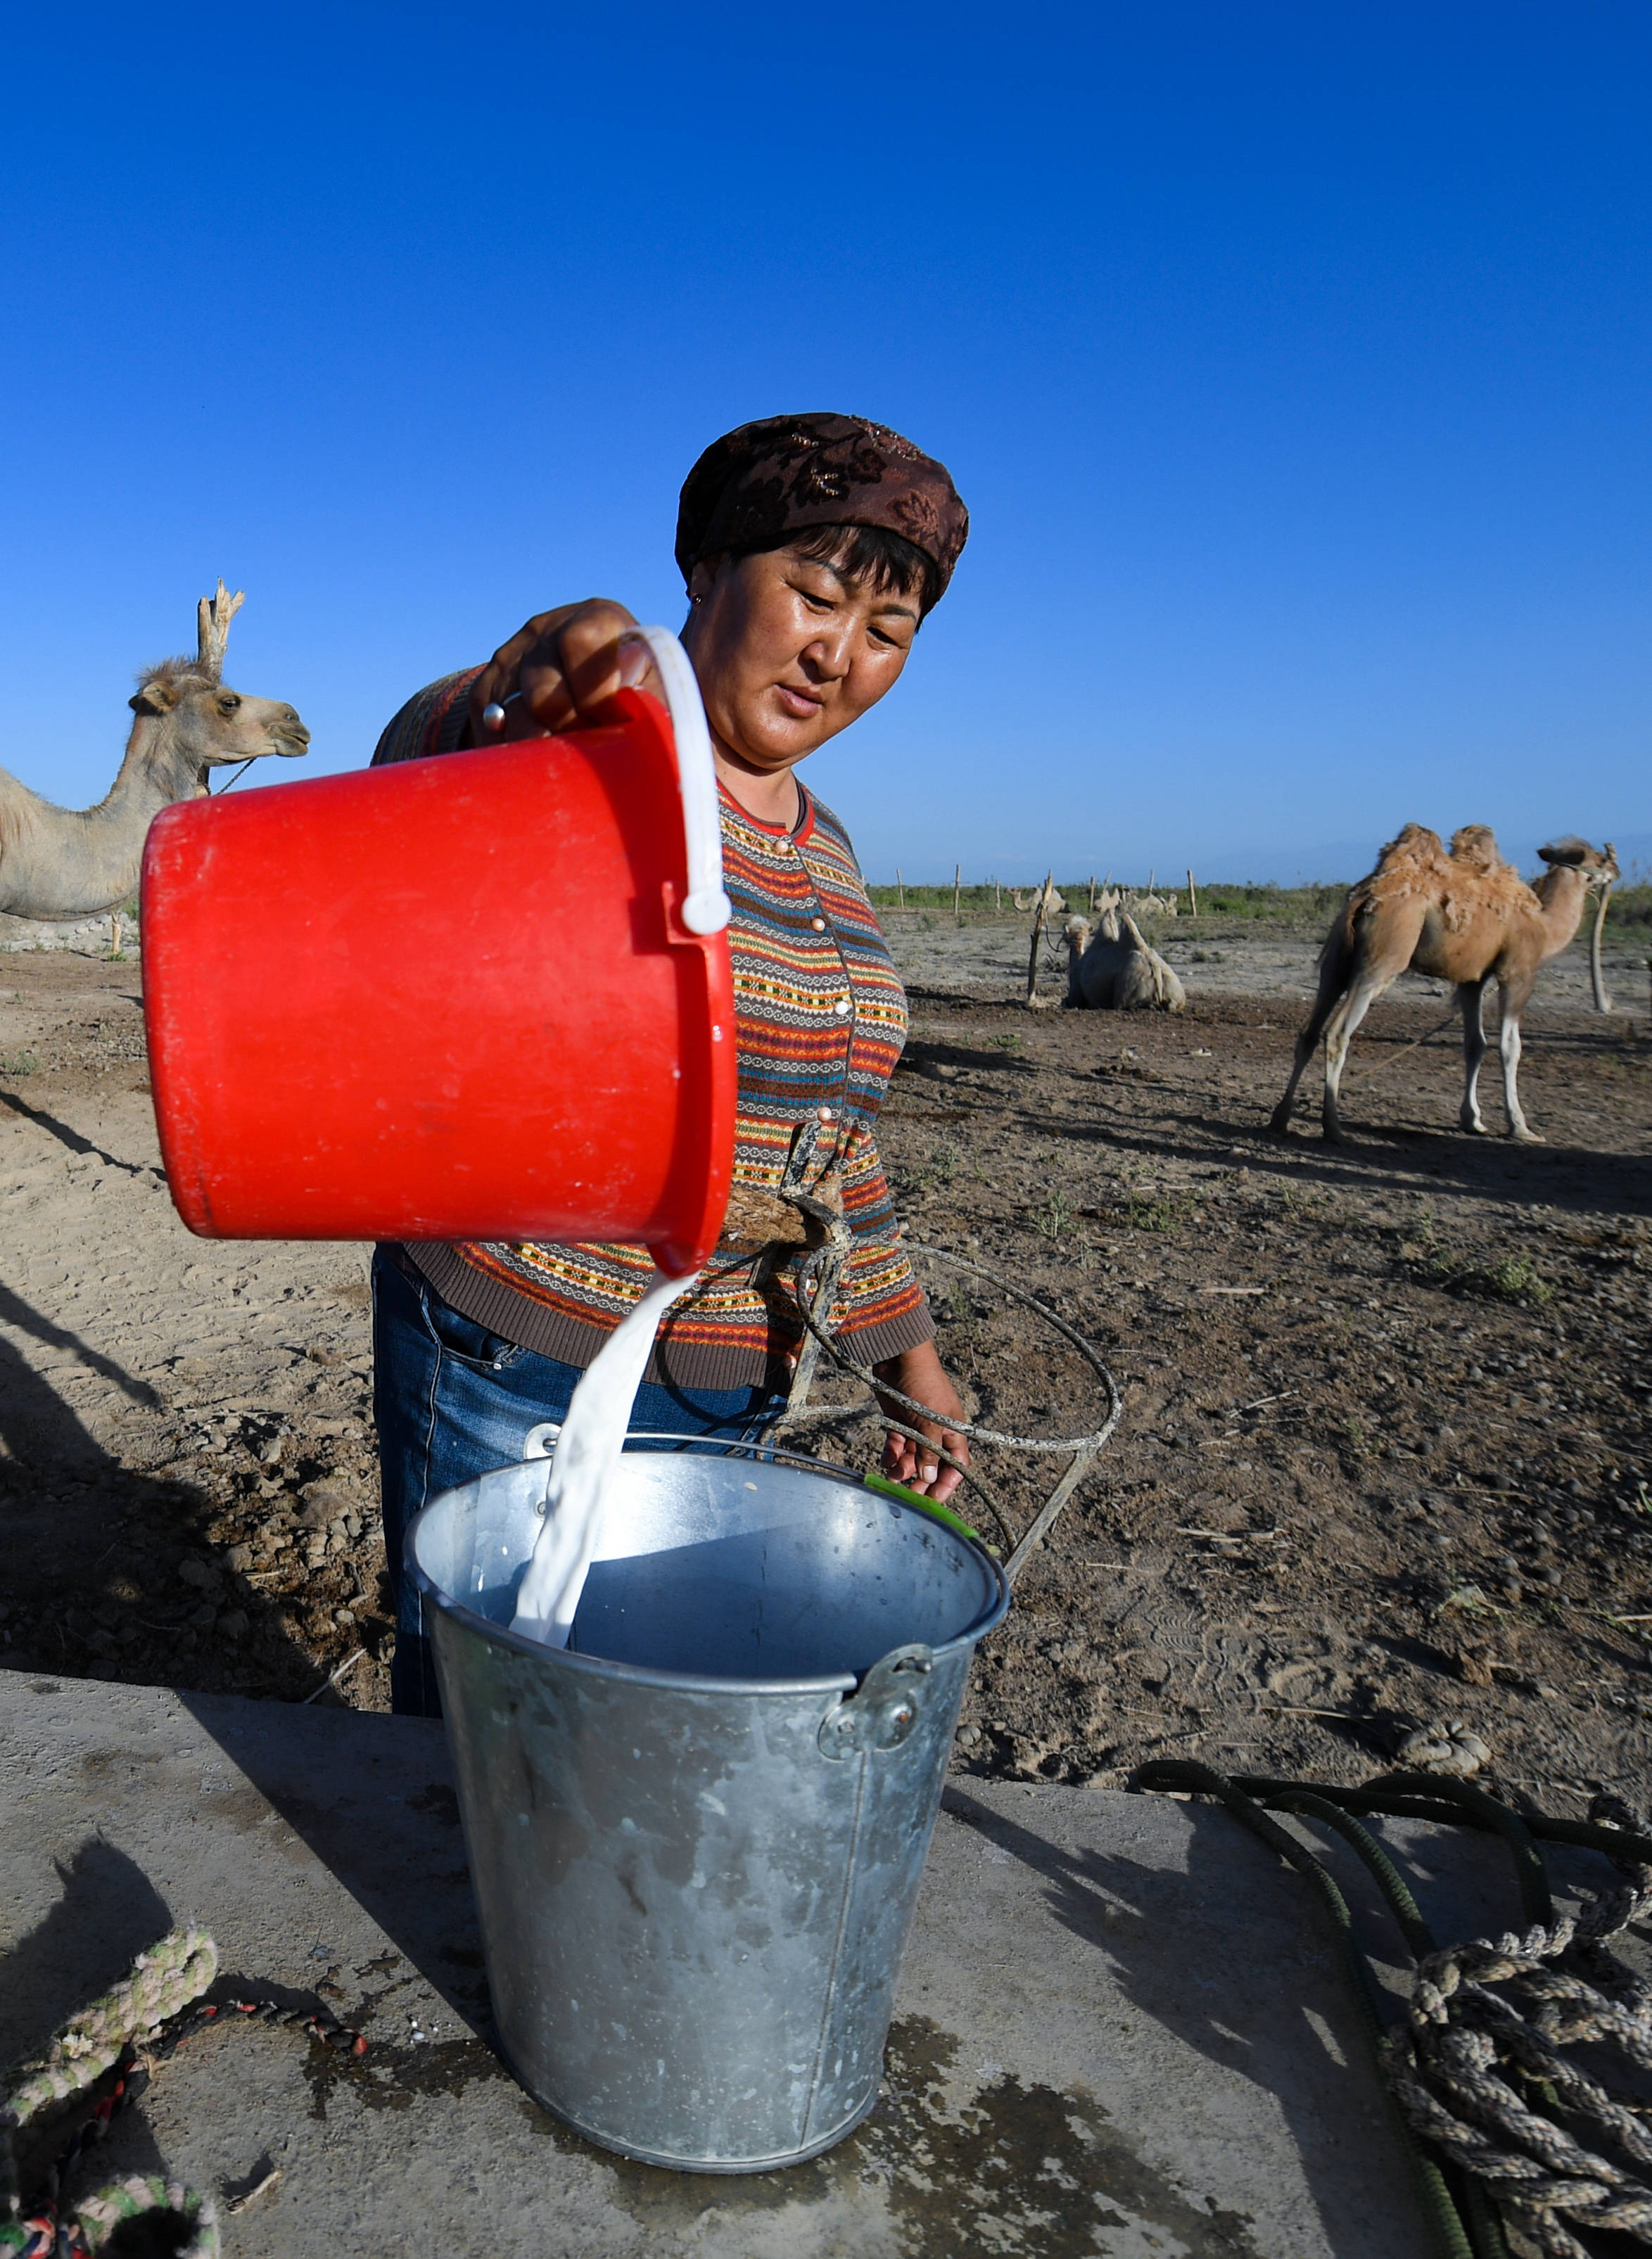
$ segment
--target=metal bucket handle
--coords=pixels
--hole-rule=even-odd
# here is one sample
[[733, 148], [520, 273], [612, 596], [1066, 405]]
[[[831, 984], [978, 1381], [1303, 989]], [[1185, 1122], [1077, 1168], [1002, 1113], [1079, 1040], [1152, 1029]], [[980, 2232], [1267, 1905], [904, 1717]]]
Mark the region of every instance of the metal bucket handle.
[[934, 1664], [933, 1649], [921, 1642], [893, 1649], [868, 1670], [855, 1693], [829, 1711], [818, 1731], [818, 1745], [823, 1757], [837, 1762], [859, 1751], [895, 1749], [908, 1739], [921, 1719]]

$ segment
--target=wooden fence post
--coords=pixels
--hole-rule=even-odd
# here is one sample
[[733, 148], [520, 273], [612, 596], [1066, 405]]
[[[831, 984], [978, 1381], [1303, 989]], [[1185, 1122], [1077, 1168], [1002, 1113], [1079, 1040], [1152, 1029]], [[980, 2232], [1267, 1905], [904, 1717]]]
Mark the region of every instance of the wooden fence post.
[[960, 886], [961, 882], [961, 863], [955, 866], [954, 905], [955, 922], [959, 920]]
[[1027, 1003], [1029, 1008], [1035, 1004], [1039, 951], [1052, 887], [1053, 873], [1052, 869], [1047, 876], [1036, 904], [1029, 951], [1027, 988]]
[[1189, 866], [1186, 875], [1192, 916], [1196, 919], [1199, 914], [1197, 895], [1193, 872]]
[[904, 894], [901, 869], [897, 866], [896, 875], [897, 884], [898, 907], [904, 910]]

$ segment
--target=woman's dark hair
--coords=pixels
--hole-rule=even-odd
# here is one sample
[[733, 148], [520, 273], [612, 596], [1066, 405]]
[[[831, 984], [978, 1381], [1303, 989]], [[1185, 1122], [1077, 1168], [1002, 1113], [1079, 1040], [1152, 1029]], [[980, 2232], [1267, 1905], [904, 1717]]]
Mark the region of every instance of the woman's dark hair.
[[856, 524], [828, 524], [801, 531], [782, 542], [767, 542], [735, 549], [728, 552], [733, 560], [784, 547], [810, 559], [832, 565], [851, 580], [870, 585], [872, 590], [916, 595], [921, 620], [938, 600], [944, 585], [939, 567], [929, 555], [901, 535], [884, 528]]

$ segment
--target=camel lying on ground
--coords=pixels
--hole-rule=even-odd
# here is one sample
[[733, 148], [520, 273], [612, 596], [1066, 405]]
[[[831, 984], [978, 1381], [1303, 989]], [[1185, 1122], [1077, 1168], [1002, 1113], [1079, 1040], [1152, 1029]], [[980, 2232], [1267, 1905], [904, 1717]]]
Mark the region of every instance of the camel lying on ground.
[[1533, 888], [1501, 857], [1488, 827], [1470, 825], [1454, 834], [1449, 852], [1433, 831], [1413, 823], [1384, 849], [1376, 871], [1352, 889], [1321, 952], [1319, 996], [1297, 1044], [1290, 1080], [1271, 1123], [1276, 1133], [1286, 1131], [1298, 1085], [1322, 1034], [1325, 1041], [1324, 1136], [1339, 1142], [1338, 1090], [1350, 1038], [1373, 1001], [1408, 967], [1456, 985], [1463, 1014], [1466, 1079], [1459, 1121], [1465, 1131], [1484, 1132], [1476, 1087], [1487, 1043], [1481, 1022], [1485, 987], [1495, 980], [1501, 999], [1500, 1055], [1509, 1135], [1522, 1142], [1541, 1142], [1524, 1118], [1517, 1091], [1520, 1017], [1542, 966], [1572, 941], [1591, 889], [1609, 887], [1620, 873], [1611, 843], [1602, 852], [1569, 837], [1538, 851], [1549, 869]]
[[210, 769], [270, 754], [296, 758], [308, 751], [309, 733], [289, 704], [242, 695], [224, 685], [221, 677], [229, 624], [245, 600], [241, 592], [230, 598], [221, 580], [215, 597], [199, 600], [197, 659], [169, 659], [146, 671], [130, 703], [136, 715], [117, 777], [104, 800], [89, 810], [71, 811], [48, 802], [0, 768], [0, 911], [28, 918], [62, 919], [107, 911], [126, 900], [137, 887], [145, 839], [153, 817], [168, 803], [205, 795]]
[[1042, 901], [1045, 917], [1060, 915], [1066, 909], [1065, 898], [1047, 881], [1045, 886], [1028, 891], [1011, 889], [1011, 898], [1016, 909], [1022, 912], [1037, 909]]
[[1185, 1008], [1186, 993], [1174, 970], [1148, 944], [1129, 913], [1110, 906], [1102, 913], [1097, 928], [1079, 916], [1068, 920], [1063, 930], [1068, 951], [1069, 984], [1066, 1003], [1071, 1007], [1116, 1010], [1164, 1009], [1176, 1014]]

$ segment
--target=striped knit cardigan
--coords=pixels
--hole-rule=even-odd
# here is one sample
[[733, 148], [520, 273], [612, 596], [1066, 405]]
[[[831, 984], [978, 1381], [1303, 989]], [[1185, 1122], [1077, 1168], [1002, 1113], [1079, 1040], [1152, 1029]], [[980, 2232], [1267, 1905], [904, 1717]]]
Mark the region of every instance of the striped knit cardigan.
[[[802, 819], [793, 831], [757, 822], [724, 791], [721, 795], [724, 882], [734, 909], [730, 929], [739, 1068], [734, 1186], [774, 1193], [801, 1123], [822, 1124], [808, 1182], [831, 1172], [838, 1179], [853, 1244], [831, 1318], [858, 1360], [875, 1364], [931, 1337], [933, 1322], [904, 1253], [874, 1137], [875, 1119], [906, 1038], [907, 1003], [846, 835], [837, 818], [804, 791]], [[582, 1367], [644, 1289], [652, 1268], [646, 1250], [621, 1244], [419, 1244], [402, 1251], [447, 1302], [507, 1341]], [[695, 1389], [784, 1386], [801, 1330], [786, 1278], [757, 1284], [751, 1258], [718, 1251], [700, 1286], [666, 1316], [649, 1376]], [[412, 698], [384, 730], [374, 765], [452, 752], [465, 725], [474, 668], [445, 678]]]

